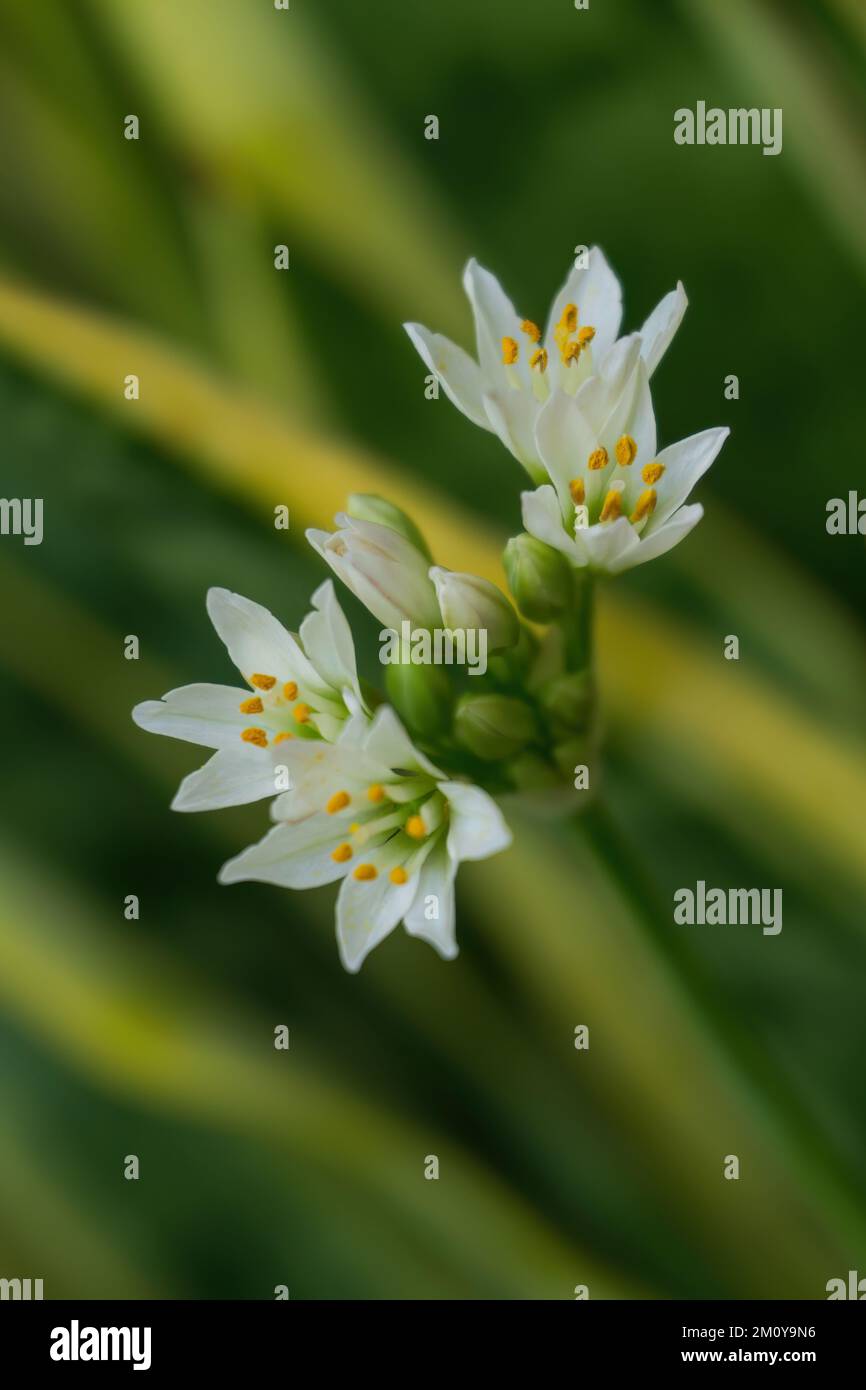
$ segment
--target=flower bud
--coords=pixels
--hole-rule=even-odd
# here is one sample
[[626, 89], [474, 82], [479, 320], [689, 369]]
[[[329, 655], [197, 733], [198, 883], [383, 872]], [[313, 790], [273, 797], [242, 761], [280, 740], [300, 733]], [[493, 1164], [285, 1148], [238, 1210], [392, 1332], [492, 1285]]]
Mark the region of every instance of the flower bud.
[[572, 599], [572, 579], [571, 570], [565, 556], [558, 551], [525, 532], [508, 540], [503, 556], [503, 562], [511, 591], [522, 614], [529, 620], [543, 623], [552, 622], [566, 610]]
[[456, 573], [434, 565], [428, 572], [434, 585], [444, 625], [450, 629], [473, 629], [487, 632], [487, 651], [494, 652], [513, 646], [519, 635], [519, 621], [510, 603], [495, 585], [484, 579], [470, 574]]
[[388, 698], [412, 735], [425, 739], [432, 739], [443, 733], [450, 723], [453, 694], [449, 678], [441, 666], [393, 663], [386, 666], [385, 682]]
[[420, 551], [431, 562], [432, 556], [421, 532], [412, 519], [401, 509], [386, 499], [374, 494], [353, 494], [348, 497], [346, 512], [350, 517], [387, 526], [400, 534]]
[[544, 712], [566, 729], [580, 730], [586, 727], [594, 706], [595, 696], [595, 682], [589, 670], [559, 675], [546, 682], [539, 693], [539, 699]]
[[407, 620], [415, 626], [431, 628], [439, 626], [440, 616], [434, 587], [428, 576], [428, 561], [424, 554], [402, 534], [388, 526], [339, 513], [335, 519], [338, 529], [332, 533], [322, 530], [307, 530], [307, 539], [360, 601], [387, 627], [398, 630], [402, 622]]
[[499, 694], [468, 695], [462, 697], [458, 703], [454, 724], [455, 735], [462, 746], [486, 762], [512, 757], [536, 738], [537, 732], [536, 719], [531, 707], [519, 699]]

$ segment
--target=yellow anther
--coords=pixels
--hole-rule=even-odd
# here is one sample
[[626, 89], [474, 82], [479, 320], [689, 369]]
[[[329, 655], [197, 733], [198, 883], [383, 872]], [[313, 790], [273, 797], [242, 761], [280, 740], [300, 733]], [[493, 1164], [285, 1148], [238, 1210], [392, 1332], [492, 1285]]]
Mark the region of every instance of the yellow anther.
[[652, 514], [655, 508], [657, 500], [657, 494], [653, 488], [649, 488], [640, 495], [631, 517], [631, 522], [636, 522]]
[[504, 365], [512, 365], [517, 362], [519, 354], [519, 347], [517, 341], [510, 337], [502, 337], [502, 360]]
[[294, 739], [294, 734], [288, 731], [280, 731], [275, 737], [273, 741], [275, 745], [287, 740]]
[[528, 335], [533, 342], [539, 342], [541, 337], [541, 328], [531, 320], [525, 319], [521, 324], [521, 331]]
[[404, 829], [409, 836], [416, 839], [421, 839], [425, 838], [427, 831], [425, 823], [423, 819], [420, 815], [416, 814], [409, 817], [406, 822]]
[[649, 485], [655, 484], [661, 477], [665, 470], [665, 465], [658, 461], [654, 461], [644, 466], [641, 474], [643, 481]]
[[374, 865], [367, 863], [362, 863], [357, 866], [353, 872], [353, 876], [356, 880], [363, 881], [367, 881], [375, 879], [378, 871]]
[[587, 466], [592, 471], [598, 471], [607, 467], [609, 460], [608, 452], [605, 447], [600, 447], [592, 452], [589, 456]]
[[242, 740], [263, 748], [267, 746], [268, 741], [266, 730], [256, 727], [252, 727], [244, 730], [241, 734]]
[[341, 863], [348, 861], [352, 857], [353, 851], [351, 845], [345, 842], [338, 845], [331, 853], [331, 857], [334, 862]]
[[575, 340], [562, 342], [560, 346], [560, 355], [563, 362], [567, 365], [573, 361], [577, 361], [580, 355], [582, 348], [581, 344]]
[[389, 877], [390, 881], [396, 885], [401, 885], [407, 882], [408, 877], [405, 868], [398, 866], [391, 870]]
[[577, 337], [578, 344], [582, 347], [591, 342], [594, 338], [596, 334], [595, 328], [587, 325], [578, 330]]
[[258, 697], [252, 697], [242, 702], [239, 707], [240, 712], [246, 714], [257, 714], [263, 712], [263, 701]]
[[309, 706], [304, 703], [300, 703], [295, 706], [292, 712], [295, 719], [298, 723], [303, 724], [309, 721], [311, 711]]
[[255, 673], [249, 677], [251, 684], [257, 688], [266, 691], [271, 690], [276, 683], [276, 676]]
[[576, 507], [585, 503], [585, 486], [582, 478], [574, 478], [569, 484], [569, 489], [572, 500]]
[[637, 445], [634, 439], [628, 434], [623, 434], [617, 442], [615, 449], [615, 453], [617, 461], [621, 466], [628, 466], [632, 464], [637, 454]]
[[355, 834], [361, 829], [361, 823], [357, 822], [352, 822], [349, 827], [350, 833]]
[[283, 689], [283, 693], [287, 699], [291, 701], [297, 699], [298, 689], [297, 684], [293, 681], [289, 681], [284, 684]]
[[379, 784], [372, 784], [367, 790], [367, 796], [370, 801], [375, 803], [380, 802], [384, 799], [385, 795], [384, 788]]
[[345, 808], [350, 802], [350, 795], [344, 790], [340, 790], [332, 795], [326, 804], [326, 810], [328, 814], [334, 814]]
[[619, 490], [611, 489], [606, 494], [599, 520], [603, 522], [614, 520], [621, 515], [621, 494]]
[[548, 354], [546, 348], [538, 348], [532, 354], [530, 358], [530, 367], [534, 369], [536, 368], [542, 372], [547, 369], [548, 361]]
[[577, 327], [578, 315], [577, 305], [569, 302], [564, 308], [558, 325], [565, 333], [569, 335], [575, 332]]

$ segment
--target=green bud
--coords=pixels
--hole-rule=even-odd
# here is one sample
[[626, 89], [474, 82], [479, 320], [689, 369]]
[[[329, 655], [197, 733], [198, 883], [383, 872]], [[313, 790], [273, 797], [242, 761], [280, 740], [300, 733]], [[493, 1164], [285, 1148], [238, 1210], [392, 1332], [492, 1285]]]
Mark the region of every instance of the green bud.
[[422, 534], [419, 529], [409, 516], [394, 504], [375, 494], [351, 494], [348, 499], [346, 511], [350, 517], [387, 526], [400, 534], [420, 551], [428, 561], [432, 561], [432, 555]]
[[595, 682], [590, 672], [584, 671], [556, 676], [544, 684], [539, 694], [540, 702], [546, 714], [567, 729], [579, 730], [585, 728], [593, 710], [595, 699]]
[[527, 750], [518, 756], [509, 766], [510, 779], [515, 787], [521, 791], [543, 791], [561, 786], [561, 779], [548, 761], [539, 754]]
[[385, 684], [389, 700], [405, 723], [410, 733], [420, 738], [432, 739], [442, 734], [450, 723], [453, 694], [448, 676], [440, 666], [393, 663], [385, 667]]
[[568, 779], [573, 779], [575, 767], [590, 765], [594, 745], [591, 739], [585, 736], [577, 736], [565, 740], [554, 747], [553, 752], [554, 761], [562, 775]]
[[544, 623], [552, 622], [566, 610], [572, 602], [573, 588], [571, 569], [564, 555], [530, 535], [523, 533], [508, 540], [503, 556], [503, 562], [510, 589], [521, 612], [528, 620]]
[[478, 576], [453, 572], [435, 565], [428, 573], [433, 583], [445, 627], [451, 629], [472, 629], [485, 632], [488, 651], [495, 653], [512, 647], [519, 637], [520, 625], [516, 612], [504, 594], [491, 582]]
[[486, 762], [512, 757], [536, 738], [538, 732], [535, 716], [531, 707], [519, 699], [499, 694], [468, 694], [461, 697], [456, 710], [454, 728], [457, 739], [467, 749]]

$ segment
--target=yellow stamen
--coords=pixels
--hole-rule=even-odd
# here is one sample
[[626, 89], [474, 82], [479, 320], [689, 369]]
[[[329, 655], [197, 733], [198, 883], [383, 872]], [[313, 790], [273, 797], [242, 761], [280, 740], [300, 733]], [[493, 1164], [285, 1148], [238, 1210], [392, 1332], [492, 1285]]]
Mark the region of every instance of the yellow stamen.
[[614, 520], [621, 515], [621, 494], [619, 490], [612, 489], [606, 494], [599, 520], [603, 522]]
[[517, 341], [510, 337], [502, 337], [502, 360], [504, 365], [512, 365], [517, 362], [519, 354], [519, 349]]
[[659, 481], [665, 470], [665, 465], [658, 461], [654, 461], [644, 466], [641, 476], [645, 483], [652, 485]]
[[340, 790], [332, 795], [326, 804], [326, 810], [328, 814], [334, 814], [345, 808], [350, 802], [350, 795], [344, 790]]
[[283, 691], [286, 698], [291, 701], [296, 699], [298, 691], [297, 685], [294, 681], [290, 681], [284, 684]]
[[587, 466], [592, 471], [596, 471], [601, 470], [607, 467], [609, 460], [608, 452], [605, 447], [600, 447], [592, 452], [589, 457]]
[[618, 463], [622, 466], [630, 466], [633, 462], [637, 453], [637, 445], [634, 439], [628, 434], [623, 434], [618, 441], [615, 447], [615, 452]]
[[574, 478], [569, 484], [569, 489], [572, 500], [576, 506], [582, 505], [585, 501], [585, 486], [582, 478]]
[[239, 707], [240, 712], [246, 714], [255, 714], [263, 712], [263, 701], [258, 697], [253, 697], [242, 702]]
[[583, 347], [594, 339], [596, 332], [595, 328], [591, 326], [584, 326], [577, 332], [577, 340], [580, 346]]
[[352, 834], [356, 834], [361, 828], [361, 823], [357, 822], [350, 823], [349, 829]]
[[538, 348], [532, 354], [530, 358], [530, 367], [534, 369], [537, 368], [543, 373], [547, 368], [548, 362], [548, 354], [546, 348]]
[[583, 346], [577, 341], [567, 341], [560, 344], [560, 353], [562, 361], [567, 365], [573, 361], [576, 362], [580, 355]]
[[570, 303], [564, 307], [559, 323], [558, 327], [562, 329], [565, 334], [569, 335], [575, 332], [577, 327], [578, 314], [577, 305]]
[[275, 745], [287, 740], [294, 739], [294, 734], [285, 730], [276, 735], [273, 741]]
[[385, 796], [384, 788], [378, 784], [372, 784], [367, 790], [367, 796], [370, 801], [375, 803], [383, 800]]
[[298, 703], [292, 712], [294, 717], [297, 722], [303, 724], [309, 721], [311, 711], [308, 705], [304, 703]]
[[541, 337], [541, 328], [531, 320], [525, 319], [521, 324], [521, 330], [530, 337], [533, 342], [539, 342]]
[[276, 683], [276, 677], [269, 675], [257, 673], [250, 676], [250, 683], [257, 688], [266, 691], [270, 690]]
[[242, 740], [263, 748], [267, 746], [268, 741], [266, 730], [256, 727], [252, 727], [244, 730], [241, 734]]
[[351, 845], [344, 842], [337, 846], [331, 853], [331, 857], [334, 862], [341, 863], [345, 862], [351, 858], [353, 853]]
[[657, 501], [657, 494], [653, 488], [649, 488], [640, 495], [631, 517], [631, 522], [636, 522], [652, 514], [655, 508]]
[[404, 868], [399, 865], [390, 871], [389, 878], [394, 885], [401, 885], [407, 882], [408, 876]]
[[409, 836], [416, 839], [424, 839], [427, 833], [426, 827], [423, 819], [420, 815], [416, 814], [409, 817], [406, 821], [404, 829]]
[[367, 863], [362, 863], [357, 866], [353, 872], [353, 876], [356, 880], [363, 881], [374, 880], [377, 876], [377, 870], [374, 865]]

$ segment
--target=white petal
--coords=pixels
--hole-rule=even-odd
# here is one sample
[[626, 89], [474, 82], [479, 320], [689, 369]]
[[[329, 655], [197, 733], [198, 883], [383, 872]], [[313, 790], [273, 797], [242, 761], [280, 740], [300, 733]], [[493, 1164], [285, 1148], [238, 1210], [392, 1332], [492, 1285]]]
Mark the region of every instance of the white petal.
[[[561, 391], [555, 391], [539, 411], [535, 429], [536, 444], [543, 463], [563, 500], [568, 496], [568, 483], [583, 473], [588, 459], [597, 443], [597, 433], [577, 399]], [[599, 378], [593, 378], [599, 383], [598, 390], [604, 389]]]
[[565, 529], [558, 499], [554, 488], [548, 483], [534, 491], [521, 493], [522, 518], [525, 529], [537, 539], [561, 551], [574, 566], [581, 567], [587, 562], [585, 552], [575, 539], [570, 538]]
[[451, 401], [471, 420], [487, 430], [491, 428], [482, 402], [483, 380], [479, 366], [464, 350], [442, 335], [432, 333], [420, 324], [405, 323], [404, 328], [425, 364], [437, 377]]
[[657, 532], [689, 495], [698, 481], [713, 463], [730, 432], [726, 426], [706, 430], [669, 446], [658, 455], [658, 461], [664, 464], [665, 472], [656, 487], [658, 499], [657, 506], [644, 532], [644, 541]]
[[341, 691], [347, 684], [360, 699], [354, 643], [350, 627], [336, 596], [333, 582], [327, 579], [313, 594], [311, 601], [315, 611], [307, 615], [301, 625], [300, 636], [305, 653], [318, 674], [336, 691]]
[[[404, 919], [405, 930], [411, 935], [427, 941], [446, 961], [455, 958], [458, 953], [456, 938], [456, 918], [454, 884], [457, 866], [449, 857], [444, 840], [440, 840], [420, 870], [415, 897]], [[437, 916], [428, 919], [427, 914], [435, 909]], [[434, 903], [428, 900], [436, 898]]]
[[247, 804], [266, 797], [273, 797], [276, 792], [274, 759], [269, 751], [249, 744], [240, 744], [236, 747], [218, 749], [204, 766], [186, 777], [183, 781], [172, 803], [172, 810], [184, 812], [199, 812]]
[[278, 620], [263, 606], [222, 588], [210, 588], [207, 597], [207, 609], [213, 625], [226, 646], [235, 665], [247, 680], [254, 673], [276, 676], [281, 679], [294, 678], [298, 665], [307, 665], [295, 641]]
[[367, 758], [353, 744], [330, 744], [321, 740], [294, 739], [279, 745], [280, 759], [288, 769], [292, 788], [277, 797], [271, 809], [275, 819], [297, 821], [315, 812], [324, 812], [328, 802], [335, 793], [345, 790], [351, 799], [347, 807], [330, 817], [333, 825], [357, 819], [359, 807], [368, 809], [365, 793], [368, 786], [387, 775], [387, 769]]
[[132, 712], [133, 721], [143, 729], [211, 748], [233, 746], [238, 742], [243, 729], [253, 722], [253, 717], [240, 713], [239, 704], [250, 697], [250, 691], [206, 683], [197, 683], [169, 691], [160, 701], [147, 701], [136, 706]]
[[468, 783], [441, 782], [438, 789], [448, 798], [451, 810], [451, 819], [447, 843], [449, 856], [455, 861], [484, 859], [508, 847], [512, 839], [512, 835], [499, 808], [490, 796], [480, 788]]
[[622, 572], [664, 554], [680, 542], [697, 524], [703, 515], [703, 508], [699, 503], [681, 508], [664, 525], [650, 535], [641, 540], [638, 546], [622, 554], [609, 568], [612, 573]]
[[642, 341], [641, 353], [647, 364], [648, 373], [651, 376], [671, 342], [684, 315], [688, 302], [682, 283], [678, 282], [676, 289], [665, 296], [652, 312], [642, 327], [640, 334]]
[[626, 560], [629, 555], [636, 554], [639, 546], [639, 537], [627, 517], [621, 516], [614, 521], [595, 524], [580, 533], [586, 547], [590, 567], [597, 572], [615, 572], [628, 567]]
[[363, 745], [365, 755], [384, 769], [406, 769], [410, 771], [422, 771], [434, 777], [442, 776], [439, 771], [413, 744], [392, 706], [381, 705], [376, 711]]
[[356, 973], [370, 951], [394, 929], [411, 905], [417, 889], [417, 881], [411, 876], [405, 884], [395, 885], [390, 881], [389, 872], [402, 858], [402, 851], [391, 842], [364, 854], [363, 862], [371, 863], [378, 869], [375, 880], [358, 880], [351, 874], [344, 879], [337, 901], [337, 938], [342, 962], [347, 972]]
[[519, 339], [521, 321], [496, 277], [477, 263], [473, 258], [468, 263], [464, 272], [463, 283], [474, 314], [479, 363], [484, 377], [491, 385], [502, 379], [502, 338], [507, 336]]
[[535, 422], [541, 406], [529, 389], [513, 390], [506, 386], [498, 390], [484, 392], [483, 402], [492, 428], [505, 446], [527, 470], [535, 482], [542, 476], [540, 460], [534, 434]]
[[616, 341], [622, 314], [622, 297], [619, 283], [600, 249], [595, 246], [590, 250], [586, 269], [572, 268], [562, 288], [554, 299], [545, 337], [546, 344], [552, 360], [558, 360], [559, 351], [553, 334], [567, 303], [574, 303], [578, 309], [578, 327], [591, 326], [597, 331], [592, 343], [593, 357], [597, 360], [605, 355]]
[[258, 881], [294, 889], [305, 889], [323, 885], [342, 877], [348, 872], [351, 862], [335, 863], [331, 855], [339, 840], [339, 829], [327, 815], [316, 815], [296, 824], [280, 824], [270, 830], [263, 839], [223, 865], [218, 880], [224, 884], [246, 881]]

